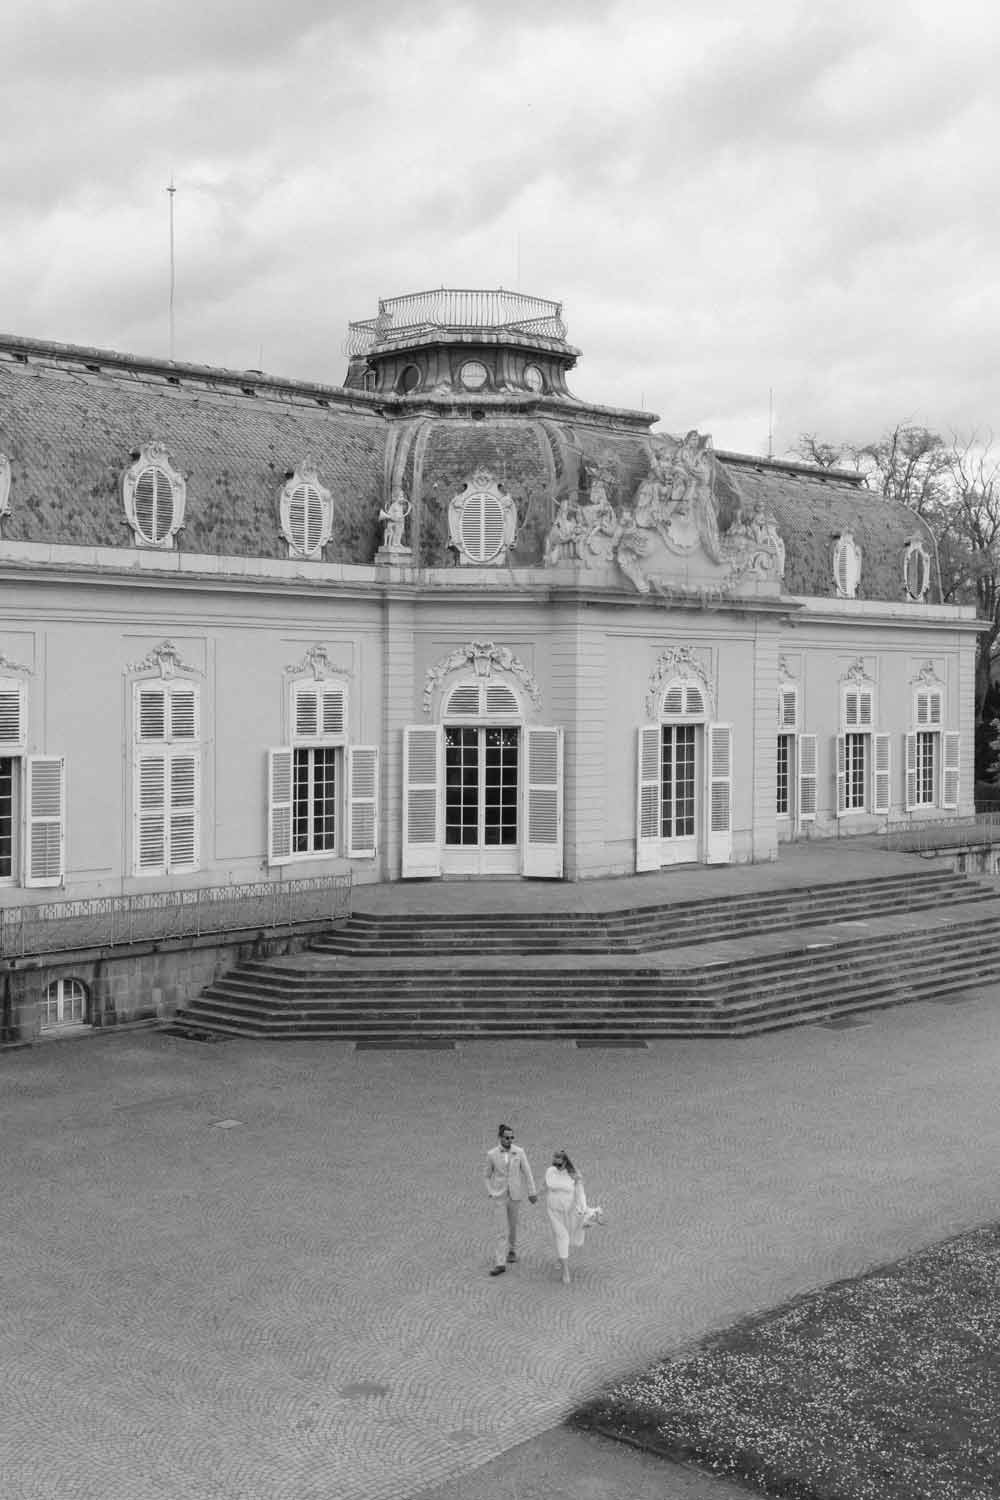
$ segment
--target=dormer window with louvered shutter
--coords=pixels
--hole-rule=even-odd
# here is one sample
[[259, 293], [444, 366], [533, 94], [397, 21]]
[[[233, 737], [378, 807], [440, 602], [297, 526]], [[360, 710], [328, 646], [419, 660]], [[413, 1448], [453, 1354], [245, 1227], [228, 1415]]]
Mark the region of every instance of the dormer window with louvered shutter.
[[279, 496], [279, 511], [282, 534], [288, 546], [288, 557], [321, 560], [323, 551], [331, 536], [333, 517], [332, 493], [320, 483], [315, 467], [305, 460], [299, 467], [290, 474]]
[[837, 538], [833, 551], [833, 579], [836, 593], [839, 598], [856, 598], [861, 576], [862, 556], [861, 549], [850, 532], [846, 532]]
[[186, 501], [186, 480], [170, 463], [165, 447], [161, 443], [150, 442], [140, 448], [133, 463], [123, 476], [123, 500], [127, 522], [132, 529], [136, 545], [147, 548], [172, 549], [177, 532], [182, 528]]
[[163, 875], [197, 870], [200, 860], [201, 758], [200, 749], [200, 693], [197, 685], [182, 681], [144, 680], [134, 682], [133, 827], [133, 870], [136, 875]]
[[456, 550], [462, 565], [499, 566], [504, 563], [517, 534], [517, 511], [513, 500], [488, 471], [478, 470], [467, 483], [463, 491], [452, 499], [449, 506], [449, 527], [451, 544]]

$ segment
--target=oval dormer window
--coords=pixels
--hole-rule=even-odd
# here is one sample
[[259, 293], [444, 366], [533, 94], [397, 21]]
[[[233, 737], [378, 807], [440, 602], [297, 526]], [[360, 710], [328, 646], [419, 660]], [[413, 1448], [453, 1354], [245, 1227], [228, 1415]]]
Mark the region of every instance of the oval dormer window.
[[860, 580], [862, 556], [861, 550], [850, 532], [845, 532], [837, 540], [834, 548], [833, 563], [834, 579], [837, 597], [855, 599]]
[[466, 389], [472, 391], [479, 391], [485, 386], [488, 380], [488, 372], [486, 367], [482, 362], [475, 360], [465, 361], [460, 370], [459, 375], [462, 386]]
[[411, 393], [420, 385], [420, 372], [417, 366], [410, 364], [402, 370], [396, 381], [396, 389], [398, 393], [405, 394]]
[[925, 599], [928, 592], [930, 581], [930, 555], [920, 539], [915, 538], [908, 543], [904, 553], [903, 570], [905, 591], [908, 598], [914, 601], [921, 601]]
[[489, 562], [498, 556], [505, 544], [505, 510], [501, 501], [496, 495], [478, 494], [470, 497], [463, 506], [461, 516], [462, 551], [474, 562]]
[[545, 383], [543, 373], [539, 366], [535, 364], [529, 364], [524, 371], [524, 378], [526, 386], [533, 392], [541, 392], [544, 388]]
[[322, 485], [312, 464], [305, 460], [289, 477], [279, 496], [279, 514], [281, 530], [288, 547], [288, 557], [321, 560], [323, 549], [329, 541], [332, 531], [333, 509], [331, 492]]
[[153, 545], [162, 543], [169, 532], [173, 514], [173, 489], [167, 474], [156, 465], [151, 465], [140, 474], [136, 482], [134, 503], [137, 532], [142, 540]]
[[174, 537], [183, 524], [186, 495], [186, 485], [183, 476], [173, 468], [164, 446], [156, 441], [142, 446], [135, 457], [135, 461], [123, 476], [123, 498], [127, 520], [133, 531], [135, 541], [139, 546], [167, 549], [174, 547]]

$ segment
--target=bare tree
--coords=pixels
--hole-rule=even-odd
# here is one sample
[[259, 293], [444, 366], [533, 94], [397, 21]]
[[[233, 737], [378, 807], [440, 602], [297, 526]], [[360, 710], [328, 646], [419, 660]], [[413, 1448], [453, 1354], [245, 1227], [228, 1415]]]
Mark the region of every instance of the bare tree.
[[821, 441], [815, 433], [805, 433], [800, 435], [797, 443], [790, 451], [796, 457], [824, 469], [830, 469], [838, 467], [844, 454], [842, 445], [834, 445]]
[[977, 720], [981, 718], [990, 686], [992, 663], [1000, 636], [1000, 460], [991, 434], [983, 441], [974, 436], [960, 445], [955, 442], [951, 466], [952, 500], [948, 516], [949, 533], [945, 539], [966, 569], [966, 589], [973, 597], [979, 617], [990, 624], [978, 637], [975, 694]]

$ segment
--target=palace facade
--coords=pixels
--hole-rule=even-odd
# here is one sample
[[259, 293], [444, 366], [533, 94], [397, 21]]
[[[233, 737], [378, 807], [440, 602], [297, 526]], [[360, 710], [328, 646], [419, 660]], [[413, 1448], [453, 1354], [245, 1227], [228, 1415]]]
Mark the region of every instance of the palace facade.
[[345, 384], [326, 386], [9, 337], [0, 341], [0, 908], [350, 872], [354, 882], [484, 876], [574, 880], [697, 863], [773, 860], [786, 840], [871, 832], [887, 823], [972, 813], [974, 611], [942, 604], [933, 537], [916, 514], [865, 489], [857, 475], [714, 450], [705, 434], [654, 431], [654, 415], [579, 402], [566, 382], [576, 360], [558, 305], [515, 293], [439, 291], [382, 301], [377, 317], [349, 327]]

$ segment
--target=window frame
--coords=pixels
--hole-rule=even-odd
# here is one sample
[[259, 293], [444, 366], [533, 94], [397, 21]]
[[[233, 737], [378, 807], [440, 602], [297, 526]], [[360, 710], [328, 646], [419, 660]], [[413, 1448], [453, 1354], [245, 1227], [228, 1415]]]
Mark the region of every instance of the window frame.
[[[186, 480], [170, 461], [165, 446], [157, 441], [142, 445], [134, 456], [134, 462], [122, 475], [122, 496], [127, 521], [132, 531], [134, 545], [145, 550], [162, 551], [174, 549], [176, 534], [183, 528], [186, 503]], [[144, 531], [137, 509], [137, 494], [143, 478], [151, 473], [163, 478], [170, 491], [171, 512], [168, 525], [160, 537], [151, 537]]]
[[[132, 818], [132, 875], [136, 878], [190, 874], [201, 869], [202, 780], [201, 697], [200, 685], [183, 678], [160, 678], [140, 678], [133, 681]], [[152, 831], [155, 845], [156, 819], [159, 823], [160, 859], [142, 859]], [[162, 706], [159, 718], [162, 729], [158, 733], [153, 705], [158, 698]], [[153, 767], [160, 767], [159, 797]], [[181, 857], [175, 850], [190, 848], [190, 857]]]
[[[304, 461], [287, 475], [286, 482], [279, 493], [279, 519], [281, 532], [288, 549], [288, 558], [311, 561], [322, 561], [324, 551], [332, 534], [334, 510], [331, 492], [321, 483], [316, 470], [308, 461]], [[316, 541], [309, 547], [309, 500], [313, 493], [319, 506], [319, 528]], [[305, 508], [300, 529], [295, 525], [295, 508], [299, 494], [304, 491], [306, 496], [302, 502]]]

